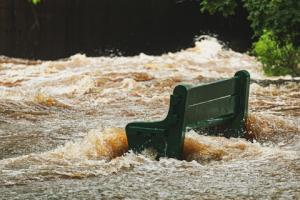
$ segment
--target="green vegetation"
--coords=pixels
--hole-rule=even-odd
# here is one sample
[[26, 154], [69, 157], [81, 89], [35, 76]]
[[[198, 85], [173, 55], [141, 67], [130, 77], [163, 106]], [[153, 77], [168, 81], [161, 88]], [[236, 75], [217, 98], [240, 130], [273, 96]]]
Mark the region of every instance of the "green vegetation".
[[248, 18], [251, 22], [251, 26], [258, 40], [253, 46], [253, 52], [263, 64], [264, 72], [268, 75], [281, 75], [290, 74], [294, 76], [300, 76], [300, 0], [219, 0], [213, 1], [205, 0], [201, 0], [200, 3], [202, 12], [208, 11], [211, 15], [218, 12], [223, 14], [226, 17], [235, 13], [239, 4], [243, 5], [249, 13]]
[[300, 74], [300, 69], [297, 67], [300, 62], [300, 48], [295, 47], [292, 43], [279, 44], [275, 37], [273, 33], [269, 31], [264, 31], [258, 42], [254, 43], [253, 48], [253, 52], [256, 57], [263, 63], [263, 68], [264, 72], [268, 75], [275, 75], [273, 76], [290, 74], [295, 76]]
[[36, 5], [40, 3], [42, 1], [40, 0], [29, 0], [32, 4]]
[[211, 14], [213, 14], [217, 12], [219, 12], [221, 13], [226, 17], [235, 13], [235, 9], [237, 8], [237, 2], [233, 0], [213, 0], [215, 1], [207, 0], [201, 0], [200, 2], [201, 8], [201, 12], [203, 12], [207, 11]]

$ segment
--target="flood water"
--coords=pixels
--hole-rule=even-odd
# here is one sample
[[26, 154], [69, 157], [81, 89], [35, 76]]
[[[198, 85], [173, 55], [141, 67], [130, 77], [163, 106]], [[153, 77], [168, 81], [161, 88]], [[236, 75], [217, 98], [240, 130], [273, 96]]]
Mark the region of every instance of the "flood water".
[[[195, 42], [195, 47], [159, 56], [149, 56], [142, 54], [132, 57], [89, 57], [79, 54], [63, 60], [53, 61], [30, 61], [6, 58], [0, 58], [0, 199], [75, 199], [239, 199], [300, 199], [300, 82], [289, 77], [269, 78], [264, 76], [260, 69], [261, 65], [253, 57], [225, 49], [214, 38], [209, 38]], [[137, 120], [156, 120], [164, 118], [168, 109], [169, 96], [176, 85], [182, 83], [198, 84], [232, 76], [239, 69], [246, 69], [251, 73], [252, 83], [250, 87], [249, 114], [247, 129], [257, 138], [252, 142], [235, 138], [230, 139], [200, 135], [192, 130], [186, 133], [183, 161], [164, 158], [155, 161], [155, 152], [149, 149], [140, 154], [129, 153], [124, 128], [127, 123]]]

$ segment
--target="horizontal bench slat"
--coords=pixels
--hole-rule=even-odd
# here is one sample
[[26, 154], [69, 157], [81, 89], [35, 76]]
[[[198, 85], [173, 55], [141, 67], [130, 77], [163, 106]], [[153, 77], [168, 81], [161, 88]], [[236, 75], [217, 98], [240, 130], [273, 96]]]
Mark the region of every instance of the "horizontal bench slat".
[[234, 117], [233, 113], [232, 115], [228, 115], [220, 118], [213, 118], [209, 120], [198, 121], [194, 123], [189, 125], [188, 127], [191, 128], [200, 128], [198, 127], [204, 128], [212, 126], [216, 126], [221, 125], [228, 122], [232, 121], [233, 116]]
[[216, 118], [227, 115], [233, 114], [235, 111], [236, 100], [236, 96], [228, 96], [222, 98], [216, 99], [202, 103], [192, 105], [187, 108], [185, 116], [186, 116], [186, 122], [185, 120], [186, 125], [192, 125], [198, 121], [203, 120], [211, 119], [212, 118]]
[[196, 87], [190, 88], [188, 91], [187, 105], [191, 105], [222, 97], [235, 94], [235, 89], [237, 77], [236, 79], [235, 77], [230, 79], [220, 81], [213, 83], [202, 85], [200, 85]]
[[153, 134], [161, 134], [165, 133], [166, 129], [158, 128], [151, 128], [143, 127], [134, 126], [127, 128], [138, 132], [143, 132], [143, 134], [148, 134], [146, 133]]

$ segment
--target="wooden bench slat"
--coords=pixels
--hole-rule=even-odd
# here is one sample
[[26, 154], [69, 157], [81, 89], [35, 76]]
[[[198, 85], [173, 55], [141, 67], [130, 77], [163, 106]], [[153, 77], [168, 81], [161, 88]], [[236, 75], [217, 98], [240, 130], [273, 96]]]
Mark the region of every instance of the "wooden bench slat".
[[226, 115], [233, 114], [235, 111], [236, 100], [236, 96], [228, 96], [223, 98], [215, 99], [214, 100], [188, 106], [187, 110], [186, 111], [186, 119], [185, 124], [187, 125], [195, 123], [198, 121], [214, 118], [221, 117]]
[[230, 115], [224, 116], [220, 118], [204, 120], [202, 121], [197, 121], [196, 123], [190, 124], [186, 127], [193, 128], [200, 128], [198, 127], [204, 128], [214, 126], [223, 125], [223, 124], [231, 122], [233, 117], [235, 116], [232, 114]]
[[230, 95], [234, 95], [236, 92], [236, 82], [237, 78], [230, 78], [232, 79], [223, 80], [212, 83], [205, 84], [190, 88], [188, 91], [189, 92], [187, 100], [187, 105], [192, 105], [201, 102], [203, 102], [214, 99]]
[[130, 129], [138, 132], [142, 132], [144, 134], [148, 134], [146, 133], [153, 134], [161, 134], [165, 133], [166, 129], [158, 128], [153, 128], [143, 127], [135, 126], [131, 126]]

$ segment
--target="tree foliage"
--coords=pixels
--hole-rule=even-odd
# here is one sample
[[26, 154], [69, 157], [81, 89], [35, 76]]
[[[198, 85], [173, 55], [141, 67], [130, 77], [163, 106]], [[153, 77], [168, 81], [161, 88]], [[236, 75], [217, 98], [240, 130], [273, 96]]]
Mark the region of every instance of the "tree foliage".
[[236, 12], [237, 5], [242, 5], [248, 10], [248, 19], [251, 23], [251, 26], [255, 34], [260, 39], [254, 45], [253, 52], [259, 59], [263, 63], [266, 74], [273, 75], [281, 75], [285, 74], [300, 75], [299, 63], [300, 23], [300, 0], [219, 0], [210, 1], [208, 0], [200, 0], [201, 11], [203, 12], [207, 11], [212, 14], [219, 12], [225, 16], [232, 15]]
[[221, 13], [226, 17], [235, 13], [235, 9], [237, 8], [237, 2], [233, 0], [213, 0], [215, 1], [207, 0], [202, 0], [200, 1], [201, 11], [203, 12], [207, 11], [208, 12], [211, 14], [217, 13], [217, 12]]
[[251, 25], [253, 29], [257, 35], [262, 35], [264, 30], [272, 31], [277, 40], [284, 41], [288, 40], [291, 42], [299, 45], [300, 27], [300, 1], [298, 0], [244, 0], [244, 5], [249, 13], [248, 19], [251, 21]]

